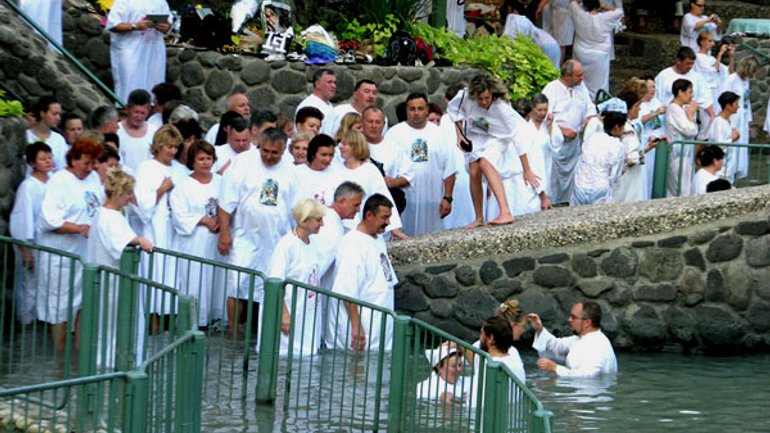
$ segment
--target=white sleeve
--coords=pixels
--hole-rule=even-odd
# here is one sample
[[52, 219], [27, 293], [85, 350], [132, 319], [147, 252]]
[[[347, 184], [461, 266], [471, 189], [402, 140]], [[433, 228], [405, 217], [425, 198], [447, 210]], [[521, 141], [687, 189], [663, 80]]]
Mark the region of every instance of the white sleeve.
[[62, 185], [58, 182], [53, 182], [49, 181], [47, 189], [41, 205], [40, 218], [38, 225], [41, 230], [48, 231], [53, 231], [62, 227], [66, 221], [65, 219], [67, 215], [70, 203], [67, 199], [69, 196]]
[[540, 334], [536, 334], [532, 346], [538, 353], [542, 357], [554, 357], [561, 360], [565, 358], [573, 344], [578, 340], [576, 336], [561, 338], [557, 338], [545, 328], [543, 328]]
[[333, 292], [356, 298], [358, 298], [359, 288], [364, 279], [365, 265], [363, 262], [363, 258], [359, 253], [352, 248], [344, 248], [351, 246], [346, 243], [342, 243], [337, 254], [335, 266], [337, 270], [333, 285]]
[[269, 262], [266, 273], [269, 277], [281, 279], [286, 279], [290, 260], [289, 254], [288, 243], [284, 241], [283, 237], [276, 245]]
[[139, 165], [135, 178], [136, 180], [134, 191], [136, 198], [136, 211], [141, 220], [144, 224], [148, 224], [152, 217], [158, 204], [160, 203], [157, 199], [157, 191], [163, 179], [158, 179], [158, 173], [153, 170], [151, 165], [147, 163], [143, 163]]
[[30, 184], [33, 180], [27, 179], [21, 183], [16, 193], [13, 209], [10, 216], [9, 229], [11, 235], [13, 239], [31, 241], [35, 239], [36, 222], [34, 219], [34, 208], [35, 204], [31, 194]]
[[219, 203], [219, 207], [229, 214], [233, 214], [236, 210], [241, 201], [241, 195], [243, 192], [244, 172], [241, 167], [246, 164], [235, 164], [234, 166], [227, 170], [223, 176], [221, 199]]
[[116, 214], [109, 218], [100, 218], [101, 225], [95, 228], [99, 237], [99, 241], [104, 247], [112, 259], [116, 261], [120, 260], [123, 251], [137, 235], [130, 227], [127, 220], [122, 215]]
[[173, 226], [178, 235], [189, 236], [193, 234], [201, 219], [205, 215], [193, 212], [191, 200], [193, 198], [187, 186], [187, 181], [171, 191], [169, 198]]

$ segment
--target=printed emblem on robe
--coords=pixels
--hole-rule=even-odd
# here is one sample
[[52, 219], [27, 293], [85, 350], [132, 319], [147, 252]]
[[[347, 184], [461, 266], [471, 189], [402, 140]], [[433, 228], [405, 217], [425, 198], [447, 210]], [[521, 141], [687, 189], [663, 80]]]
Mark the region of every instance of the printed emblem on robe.
[[313, 198], [323, 205], [326, 205], [325, 196], [325, 191], [320, 191], [313, 194]]
[[424, 139], [419, 138], [411, 144], [411, 160], [414, 162], [428, 162], [428, 152], [427, 143]]
[[489, 132], [490, 127], [489, 123], [485, 117], [476, 117], [471, 119], [471, 123], [473, 127], [483, 130], [485, 132]]
[[218, 215], [217, 211], [218, 205], [218, 199], [214, 197], [210, 197], [206, 203], [205, 206], [205, 210], [206, 216], [213, 218], [216, 218]]
[[96, 211], [100, 205], [99, 199], [98, 199], [97, 195], [90, 191], [85, 191], [84, 197], [86, 204], [87, 209], [87, 213], [89, 217], [93, 217]]
[[381, 253], [380, 256], [380, 262], [382, 266], [385, 277], [388, 282], [392, 282], [392, 277], [393, 277], [391, 268], [387, 257], [385, 253]]
[[271, 178], [266, 180], [263, 184], [261, 188], [260, 195], [260, 203], [266, 206], [277, 206], [279, 186], [277, 182]]

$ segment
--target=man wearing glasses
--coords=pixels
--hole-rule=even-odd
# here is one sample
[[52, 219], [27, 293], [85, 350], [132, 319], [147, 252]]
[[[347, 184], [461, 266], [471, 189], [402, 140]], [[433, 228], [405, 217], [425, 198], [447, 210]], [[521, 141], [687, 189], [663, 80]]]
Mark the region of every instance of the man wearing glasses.
[[[540, 318], [537, 314], [531, 313], [526, 316], [536, 335], [532, 346], [538, 351], [540, 358], [536, 363], [541, 370], [553, 372], [562, 377], [578, 377], [585, 378], [617, 372], [617, 361], [610, 341], [600, 329], [601, 321], [601, 309], [597, 303], [588, 301], [576, 303], [571, 310], [568, 322], [575, 335], [570, 337], [558, 338], [544, 328]], [[558, 364], [550, 358], [565, 360], [565, 365]]]
[[721, 39], [722, 21], [720, 17], [715, 14], [705, 15], [705, 0], [690, 0], [690, 12], [683, 17], [680, 36], [681, 45], [691, 47], [695, 52], [699, 52], [699, 47], [697, 43], [697, 38], [699, 33], [704, 30], [708, 30], [714, 36], [714, 40], [717, 41]]

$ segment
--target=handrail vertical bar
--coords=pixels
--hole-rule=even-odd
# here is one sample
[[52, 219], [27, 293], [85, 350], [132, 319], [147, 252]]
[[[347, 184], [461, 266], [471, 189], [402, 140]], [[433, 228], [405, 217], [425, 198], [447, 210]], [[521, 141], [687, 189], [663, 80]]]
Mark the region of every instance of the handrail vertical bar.
[[273, 403], [276, 395], [279, 348], [279, 334], [285, 287], [285, 281], [273, 278], [269, 278], [265, 281], [264, 288], [263, 313], [261, 319], [260, 333], [261, 337], [256, 388], [256, 402], [261, 403]]
[[407, 343], [408, 332], [411, 323], [408, 317], [399, 315], [395, 317], [394, 322], [391, 359], [391, 371], [388, 400], [388, 421], [387, 432], [399, 432], [404, 431], [404, 407], [403, 403], [405, 394], [406, 375], [408, 370], [406, 363], [407, 359]]
[[666, 198], [666, 193], [670, 149], [671, 145], [667, 142], [661, 141], [657, 143], [655, 155], [652, 198]]
[[[115, 365], [117, 371], [127, 371], [132, 368], [137, 358], [136, 353], [137, 332], [144, 332], [138, 328], [139, 302], [139, 285], [135, 280], [121, 275], [118, 279], [119, 283], [118, 298], [118, 310], [116, 332], [116, 354]], [[120, 270], [126, 274], [137, 275], [140, 255], [139, 250], [131, 248], [123, 251], [120, 262]]]
[[[96, 373], [96, 355], [98, 334], [99, 330], [98, 323], [99, 311], [100, 273], [97, 266], [89, 264], [83, 264], [82, 293], [82, 301], [81, 330], [78, 363], [78, 377], [87, 377]], [[78, 386], [77, 422], [79, 431], [84, 431], [95, 426], [85, 424], [88, 419], [94, 420], [94, 411], [99, 403], [96, 397], [98, 386], [94, 383]]]
[[146, 433], [148, 425], [148, 411], [147, 402], [149, 390], [148, 385], [148, 375], [143, 371], [137, 370], [127, 372], [127, 382], [123, 396], [124, 403], [123, 408], [122, 432], [127, 433]]

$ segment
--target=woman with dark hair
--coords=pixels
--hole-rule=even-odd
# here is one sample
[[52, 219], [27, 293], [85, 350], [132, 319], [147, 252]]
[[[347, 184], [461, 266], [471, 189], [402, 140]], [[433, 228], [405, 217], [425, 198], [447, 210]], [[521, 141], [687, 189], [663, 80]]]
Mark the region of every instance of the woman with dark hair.
[[[52, 129], [58, 127], [61, 119], [62, 109], [60, 104], [52, 96], [43, 96], [32, 106], [32, 112], [36, 121], [35, 125], [26, 131], [26, 138], [28, 144], [40, 141], [45, 143], [50, 147], [55, 165], [54, 170], [58, 171], [67, 167], [66, 156], [69, 147], [64, 136]], [[27, 175], [31, 175], [31, 169], [27, 171]]]
[[[196, 139], [190, 146], [186, 159], [188, 168], [193, 172], [182, 180], [170, 193], [169, 202], [173, 227], [175, 232], [173, 249], [204, 258], [218, 260], [217, 246], [219, 227], [217, 213], [222, 187], [222, 177], [211, 170], [217, 157], [214, 147], [206, 141]], [[198, 325], [205, 326], [224, 317], [225, 298], [224, 287], [219, 280], [219, 276], [215, 275], [212, 267], [181, 261], [178, 266], [178, 280], [184, 293], [196, 298], [199, 306]]]
[[339, 180], [337, 176], [338, 165], [332, 163], [335, 153], [336, 144], [333, 138], [325, 134], [318, 134], [310, 140], [307, 146], [306, 164], [296, 165], [297, 178], [303, 181], [298, 183], [296, 199], [312, 198], [327, 206], [333, 203], [334, 188]]
[[[66, 154], [67, 168], [54, 174], [47, 184], [47, 189], [42, 201], [36, 241], [41, 245], [58, 249], [79, 256], [85, 255], [91, 221], [97, 209], [104, 201], [104, 191], [99, 177], [94, 170], [95, 162], [103, 152], [103, 145], [93, 140], [79, 139]], [[78, 335], [78, 324], [77, 317], [82, 299], [82, 275], [81, 268], [77, 261], [74, 269], [70, 269], [71, 262], [41, 252], [38, 269], [45, 269], [38, 276], [37, 319], [51, 324], [51, 336], [56, 350], [64, 350], [68, 325], [69, 300], [71, 295], [72, 301], [71, 319], [76, 319], [76, 342]], [[71, 294], [68, 282], [71, 278], [74, 282]]]
[[650, 181], [647, 176], [646, 163], [646, 154], [656, 146], [657, 142], [651, 139], [646, 142], [642, 141], [642, 125], [639, 115], [642, 98], [648, 94], [648, 89], [646, 81], [634, 78], [626, 82], [623, 88], [618, 94], [618, 98], [624, 101], [628, 108], [627, 121], [624, 127], [622, 140], [625, 156], [625, 170], [613, 189], [613, 200], [618, 203], [644, 200], [646, 197], [646, 186]]
[[61, 117], [60, 128], [65, 138], [67, 145], [71, 146], [77, 140], [84, 129], [83, 120], [75, 113], [68, 112], [63, 114]]
[[606, 12], [600, 12], [601, 5], [599, 0], [583, 0], [581, 5], [579, 0], [570, 0], [570, 13], [575, 24], [574, 58], [582, 64], [585, 72], [584, 82], [593, 100], [599, 90], [609, 91], [609, 81], [611, 54], [613, 49], [612, 38], [614, 31], [619, 25], [624, 15], [622, 8]]
[[202, 138], [203, 133], [201, 128], [196, 120], [187, 118], [177, 121], [174, 125], [179, 131], [183, 139], [182, 143], [179, 147], [172, 163], [172, 167], [177, 174], [182, 178], [190, 175], [192, 171], [188, 166], [188, 160], [189, 150], [192, 144]]
[[222, 145], [227, 144], [228, 134], [230, 128], [234, 120], [244, 118], [240, 113], [233, 111], [228, 111], [221, 116], [219, 125], [219, 129], [214, 142], [213, 145], [218, 146]]
[[724, 165], [725, 152], [718, 146], [712, 145], [701, 148], [696, 157], [701, 167], [694, 176], [692, 184], [692, 194], [706, 194], [709, 183], [722, 178], [719, 174]]
[[[667, 134], [671, 143], [683, 140], [694, 140], [698, 133], [698, 127], [696, 123], [696, 114], [698, 110], [698, 105], [693, 99], [693, 86], [691, 81], [684, 79], [676, 79], [672, 85], [673, 100], [666, 110], [665, 127]], [[686, 196], [691, 194], [691, 182], [693, 174], [694, 145], [674, 145], [671, 149], [668, 171], [667, 186], [667, 196], [675, 196], [679, 195]], [[681, 166], [681, 180], [680, 177], [680, 164]]]

